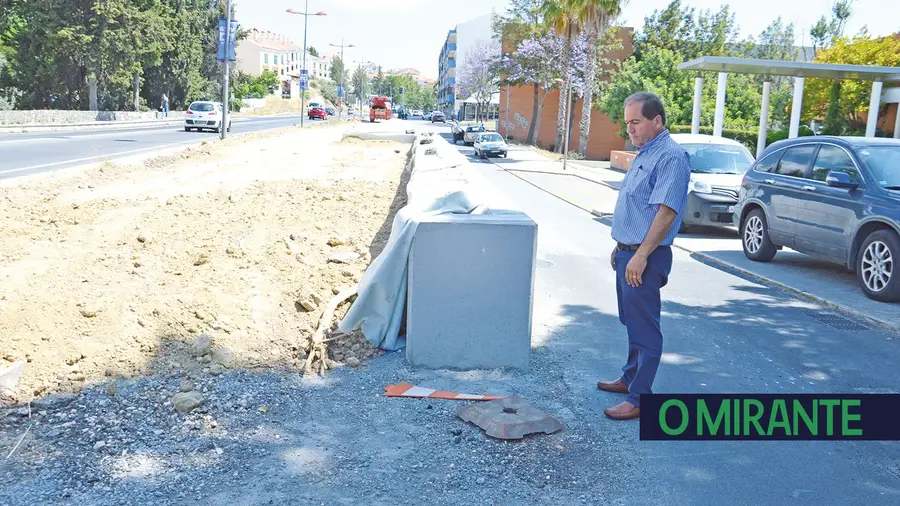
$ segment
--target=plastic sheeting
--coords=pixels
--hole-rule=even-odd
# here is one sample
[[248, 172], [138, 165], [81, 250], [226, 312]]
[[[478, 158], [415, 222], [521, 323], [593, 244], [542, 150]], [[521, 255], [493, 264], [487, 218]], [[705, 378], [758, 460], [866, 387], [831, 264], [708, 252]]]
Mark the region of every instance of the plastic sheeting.
[[403, 319], [406, 300], [408, 272], [408, 257], [417, 226], [424, 219], [431, 216], [451, 213], [464, 214], [477, 213], [481, 211], [466, 191], [455, 191], [418, 208], [408, 205], [399, 211], [393, 221], [390, 237], [384, 250], [374, 259], [361, 278], [357, 298], [339, 325], [338, 330], [346, 333], [359, 328], [373, 345], [388, 351], [402, 349], [405, 345], [405, 338], [399, 334]]

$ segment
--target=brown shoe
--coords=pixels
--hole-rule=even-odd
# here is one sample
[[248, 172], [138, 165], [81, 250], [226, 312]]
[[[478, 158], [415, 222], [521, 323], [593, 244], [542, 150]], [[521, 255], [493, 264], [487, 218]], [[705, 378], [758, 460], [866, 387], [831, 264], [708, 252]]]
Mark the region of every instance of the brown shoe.
[[640, 414], [640, 409], [634, 406], [631, 402], [626, 401], [612, 407], [604, 409], [604, 412], [607, 416], [616, 420], [625, 420], [639, 418]]
[[600, 390], [616, 393], [628, 393], [629, 391], [628, 386], [623, 383], [620, 378], [614, 381], [610, 382], [598, 381], [597, 386]]

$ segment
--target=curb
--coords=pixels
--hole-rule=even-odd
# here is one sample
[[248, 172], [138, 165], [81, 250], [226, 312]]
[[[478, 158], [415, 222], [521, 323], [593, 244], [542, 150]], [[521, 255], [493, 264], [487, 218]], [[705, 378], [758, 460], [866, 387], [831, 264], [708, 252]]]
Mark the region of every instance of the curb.
[[136, 128], [152, 126], [158, 126], [163, 127], [181, 125], [183, 119], [173, 120], [136, 121], [122, 122], [113, 121], [103, 122], [79, 123], [39, 124], [5, 125], [0, 125], [0, 133], [24, 133], [25, 130], [42, 131], [91, 129]]
[[702, 252], [697, 252], [680, 245], [672, 244], [677, 248], [701, 259], [708, 263], [717, 265], [759, 283], [780, 289], [807, 300], [821, 305], [862, 321], [870, 326], [894, 333], [900, 333], [900, 325], [885, 321], [871, 316], [848, 306], [830, 301], [824, 298], [750, 271]]

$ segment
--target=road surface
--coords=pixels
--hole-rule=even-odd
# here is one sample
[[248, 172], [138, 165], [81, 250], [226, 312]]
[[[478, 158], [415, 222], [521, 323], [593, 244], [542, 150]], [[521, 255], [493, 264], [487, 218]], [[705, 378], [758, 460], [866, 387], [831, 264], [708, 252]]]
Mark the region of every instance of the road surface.
[[[900, 500], [900, 444], [893, 442], [640, 442], [637, 423], [609, 421], [601, 410], [622, 401], [624, 396], [597, 391], [596, 381], [616, 379], [627, 355], [627, 337], [617, 315], [614, 274], [609, 265], [609, 254], [614, 246], [608, 222], [551, 195], [508, 171], [528, 168], [512, 151], [508, 159], [476, 160], [470, 147], [459, 146], [490, 180], [538, 224], [538, 250], [534, 299], [533, 360], [544, 382], [561, 386], [559, 402], [576, 414], [568, 429], [591, 441], [590, 448], [582, 448], [602, 466], [575, 472], [583, 464], [573, 454], [571, 465], [579, 483], [605, 482], [610, 488], [606, 497], [596, 497], [597, 503], [694, 504], [897, 504]], [[662, 326], [665, 340], [663, 361], [653, 390], [660, 393], [900, 393], [900, 378], [895, 371], [900, 358], [896, 335], [841, 316], [780, 289], [765, 286], [698, 261], [685, 251], [674, 249], [674, 262], [669, 284], [663, 289]], [[526, 391], [530, 399], [541, 399], [539, 392]], [[446, 129], [435, 128], [449, 140]]]
[[[140, 128], [127, 128], [117, 131], [102, 129], [67, 132], [40, 132], [20, 134], [0, 134], [0, 179], [15, 177], [91, 163], [199, 142], [205, 139], [213, 139], [220, 135], [210, 131], [200, 132], [185, 132], [182, 125], [169, 125]], [[233, 118], [231, 135], [235, 135], [292, 126], [300, 124], [300, 115], [281, 115], [283, 116]]]

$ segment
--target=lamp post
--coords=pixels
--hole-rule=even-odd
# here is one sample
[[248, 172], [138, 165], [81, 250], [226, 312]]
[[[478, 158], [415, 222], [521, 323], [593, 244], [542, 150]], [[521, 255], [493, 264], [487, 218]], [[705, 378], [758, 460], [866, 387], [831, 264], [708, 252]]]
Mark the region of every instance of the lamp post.
[[229, 62], [230, 54], [232, 1], [228, 0], [226, 3], [225, 54], [224, 61], [223, 86], [223, 111], [220, 132], [220, 139], [224, 140], [226, 136], [228, 121], [230, 102], [229, 77], [230, 67]]
[[[302, 84], [304, 72], [306, 72], [307, 34], [307, 24], [309, 15], [322, 16], [326, 15], [325, 11], [321, 11], [311, 14], [308, 11], [308, 0], [306, 0], [304, 12], [299, 12], [289, 8], [285, 11], [290, 14], [299, 15], [304, 15], [304, 32], [303, 53], [303, 57], [301, 75], [301, 84]], [[305, 108], [305, 90], [301, 88], [301, 127], [304, 126]]]
[[[345, 90], [343, 90], [344, 84], [343, 79], [346, 68], [344, 57], [344, 48], [356, 47], [352, 44], [346, 45], [345, 46], [343, 36], [340, 45], [331, 43], [330, 45], [334, 47], [341, 47], [341, 58], [340, 81], [340, 89], [345, 92], [339, 97], [339, 101], [343, 99], [344, 96], [346, 96]], [[342, 117], [342, 111], [343, 107], [342, 104], [338, 107], [339, 121]]]

